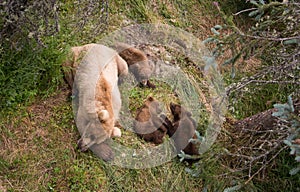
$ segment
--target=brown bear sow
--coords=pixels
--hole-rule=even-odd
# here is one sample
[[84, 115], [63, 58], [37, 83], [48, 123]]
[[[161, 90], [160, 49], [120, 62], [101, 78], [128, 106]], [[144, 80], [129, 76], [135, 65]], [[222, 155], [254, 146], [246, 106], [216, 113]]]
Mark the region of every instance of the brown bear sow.
[[109, 160], [113, 157], [113, 153], [106, 140], [115, 136], [121, 136], [121, 130], [115, 125], [118, 125], [119, 114], [121, 107], [121, 98], [117, 82], [120, 75], [126, 75], [128, 71], [127, 63], [113, 50], [103, 45], [93, 45], [85, 56], [78, 69], [75, 80], [75, 87], [77, 91], [78, 107], [77, 113], [75, 118], [77, 127], [81, 135], [81, 137], [78, 142], [78, 146], [83, 152], [90, 148], [104, 160]]
[[136, 120], [134, 124], [134, 129], [137, 134], [138, 135], [143, 139], [148, 142], [152, 142], [155, 144], [160, 144], [163, 142], [163, 138], [172, 124], [169, 120], [165, 115], [160, 114], [162, 111], [160, 107], [159, 106], [159, 102], [153, 98], [152, 97], [148, 97], [145, 102], [143, 106], [137, 110]]
[[196, 139], [197, 138], [195, 133], [196, 127], [196, 123], [194, 119], [191, 118], [192, 114], [183, 107], [182, 106], [177, 104], [171, 103], [170, 105], [170, 109], [173, 116], [174, 116], [173, 127], [169, 128], [167, 133], [174, 141], [177, 152], [178, 153], [182, 150], [187, 154], [191, 155], [195, 155], [199, 154], [196, 145], [188, 141], [192, 138]]
[[145, 53], [140, 50], [133, 47], [127, 44], [123, 43], [117, 43], [116, 46], [117, 51], [118, 51], [120, 56], [127, 62], [129, 69], [133, 74], [138, 82], [141, 83], [142, 86], [146, 86], [151, 88], [155, 88], [155, 85], [150, 82], [149, 79], [152, 74], [154, 71], [154, 63], [148, 59]]

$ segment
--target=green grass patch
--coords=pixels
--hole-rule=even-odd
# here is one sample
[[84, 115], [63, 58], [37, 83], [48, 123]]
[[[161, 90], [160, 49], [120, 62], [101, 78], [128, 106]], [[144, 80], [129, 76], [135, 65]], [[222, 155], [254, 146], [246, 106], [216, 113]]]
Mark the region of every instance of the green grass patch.
[[108, 185], [108, 191], [171, 191], [198, 191], [202, 189], [201, 181], [198, 179], [193, 177], [185, 171], [185, 166], [177, 160], [173, 161], [165, 164], [154, 168], [144, 169], [138, 170], [124, 169], [116, 167], [107, 167], [106, 172], [109, 180]]
[[7, 52], [2, 51], [0, 58], [0, 106], [1, 110], [17, 107], [20, 104], [30, 104], [36, 96], [47, 96], [54, 92], [63, 81], [63, 76], [61, 72], [61, 64], [65, 58], [65, 51], [59, 48], [58, 42], [53, 37], [46, 42], [47, 46], [48, 47], [37, 50], [32, 49], [28, 44], [25, 44], [23, 48], [19, 50], [11, 50], [5, 45]]

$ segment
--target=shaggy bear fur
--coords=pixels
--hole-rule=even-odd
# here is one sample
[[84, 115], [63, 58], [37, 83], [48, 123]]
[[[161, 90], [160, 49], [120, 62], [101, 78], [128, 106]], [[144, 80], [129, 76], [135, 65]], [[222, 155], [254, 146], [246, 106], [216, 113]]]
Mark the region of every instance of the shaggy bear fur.
[[64, 68], [64, 77], [71, 89], [72, 87], [73, 89], [74, 78], [75, 80], [76, 71], [79, 65], [81, 60], [87, 52], [89, 50], [97, 44], [86, 44], [86, 45], [74, 47], [71, 48], [70, 57], [67, 61], [62, 64], [62, 65]]
[[[82, 136], [78, 142], [78, 146], [82, 151], [86, 151], [90, 147], [94, 145], [93, 149], [101, 150], [102, 146], [106, 152], [98, 153], [103, 160], [110, 159], [107, 155], [112, 155], [112, 151], [106, 144], [102, 144], [106, 139], [115, 136], [121, 136], [121, 131], [116, 126], [121, 106], [121, 98], [117, 83], [119, 75], [124, 75], [128, 73], [127, 63], [113, 50], [103, 45], [94, 45], [84, 61], [82, 65], [85, 65], [79, 70], [81, 70], [76, 77], [76, 87], [78, 90], [79, 96], [79, 106], [76, 118], [76, 122], [78, 129]], [[99, 69], [99, 77], [96, 77]], [[95, 77], [91, 75], [94, 71]], [[96, 81], [96, 84], [91, 83]]]
[[167, 133], [174, 141], [177, 152], [178, 153], [182, 150], [187, 154], [192, 155], [196, 155], [198, 154], [198, 150], [195, 144], [192, 144], [192, 143], [188, 141], [192, 138], [196, 139], [197, 138], [195, 134], [196, 127], [196, 123], [194, 119], [191, 118], [192, 114], [180, 105], [172, 103], [171, 102], [170, 107], [171, 112], [174, 116], [173, 127], [169, 128]]
[[149, 79], [152, 74], [154, 71], [154, 63], [148, 59], [145, 53], [140, 50], [133, 47], [127, 44], [121, 43], [117, 43], [116, 46], [117, 51], [118, 51], [120, 56], [126, 61], [129, 67], [129, 69], [134, 75], [136, 79], [142, 86], [146, 86], [151, 88], [155, 88], [155, 85], [150, 82]]
[[139, 136], [143, 139], [148, 142], [152, 142], [155, 144], [160, 144], [163, 142], [163, 138], [172, 124], [169, 120], [165, 115], [159, 115], [162, 111], [160, 107], [159, 106], [159, 102], [154, 99], [155, 98], [149, 97], [148, 97], [145, 102], [143, 106], [137, 110], [136, 120], [134, 124], [134, 129], [138, 136]]
[[[88, 44], [81, 46], [72, 47], [70, 53], [69, 59], [65, 61], [62, 65], [64, 69], [64, 77], [66, 81], [70, 87], [72, 89], [77, 70], [81, 61], [88, 52], [90, 50], [94, 47], [97, 46], [99, 46], [99, 44], [91, 43], [92, 44]], [[120, 57], [116, 57], [115, 59], [118, 66], [118, 74], [119, 76], [128, 74], [127, 73], [128, 69], [127, 63], [126, 65], [123, 65], [124, 60]]]
[[115, 118], [113, 110], [112, 95], [112, 88], [111, 86], [105, 78], [101, 75], [99, 80], [96, 86], [96, 93], [95, 97], [96, 103], [95, 102], [96, 108], [96, 112], [97, 114], [103, 129], [106, 131], [109, 137], [117, 136], [121, 136], [121, 132], [119, 128], [115, 127]]

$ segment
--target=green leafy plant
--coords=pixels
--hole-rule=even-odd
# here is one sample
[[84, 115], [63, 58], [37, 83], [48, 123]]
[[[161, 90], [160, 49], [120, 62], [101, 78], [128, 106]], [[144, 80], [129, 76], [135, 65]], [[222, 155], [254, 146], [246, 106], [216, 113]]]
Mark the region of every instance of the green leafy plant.
[[[283, 140], [290, 134], [289, 130], [271, 124], [267, 130], [256, 129], [265, 121], [274, 120], [267, 111], [275, 103], [285, 101], [288, 94], [298, 95], [300, 86], [300, 69], [298, 64], [299, 58], [299, 33], [300, 25], [296, 22], [299, 18], [299, 4], [295, 1], [290, 1], [286, 3], [271, 1], [232, 1], [228, 0], [221, 3], [213, 2], [225, 24], [215, 26], [211, 28], [212, 35], [204, 41], [216, 58], [221, 63], [220, 67], [225, 70], [225, 79], [228, 83], [227, 91], [230, 101], [230, 112], [242, 122], [250, 118], [255, 119], [267, 112], [269, 118], [263, 119], [250, 127], [240, 130], [235, 127], [225, 127], [224, 131], [228, 137], [224, 136], [219, 139], [225, 139], [226, 149], [220, 153], [220, 164], [215, 163], [214, 166], [224, 167], [225, 176], [228, 180], [222, 179], [224, 185], [220, 187], [213, 181], [208, 180], [208, 188], [214, 190], [238, 191], [261, 190], [267, 185], [263, 180], [265, 171], [274, 177], [278, 176], [275, 182], [267, 186], [280, 186], [279, 182], [294, 189], [298, 187], [286, 184], [278, 177], [287, 177], [285, 170], [291, 169], [290, 174], [296, 174], [298, 167], [292, 169], [293, 165], [284, 151], [289, 147], [283, 144]], [[285, 143], [293, 147], [291, 153], [295, 154], [297, 150], [298, 135], [295, 139], [288, 142], [286, 138]], [[246, 61], [256, 59], [260, 63], [246, 71], [243, 67], [248, 67]], [[234, 4], [238, 4], [240, 9], [235, 8], [233, 13], [229, 8]], [[299, 180], [291, 175], [290, 178], [295, 186]], [[274, 174], [272, 169], [276, 163], [278, 171]], [[264, 145], [273, 140], [272, 147]], [[214, 178], [218, 181], [222, 178], [217, 174]], [[202, 170], [200, 165], [199, 170], [204, 172], [205, 166]], [[227, 180], [236, 181], [232, 184]], [[258, 141], [266, 142], [260, 145]], [[204, 159], [200, 163], [206, 163]], [[239, 18], [244, 19], [242, 23]], [[256, 166], [260, 164], [265, 166]]]
[[63, 81], [63, 75], [61, 69], [61, 65], [65, 60], [68, 50], [69, 45], [75, 43], [76, 40], [81, 42], [89, 40], [105, 30], [107, 25], [108, 9], [108, 3], [106, 0], [100, 1], [79, 1], [71, 2], [67, 1], [59, 2], [55, 0], [51, 1], [30, 1], [6, 0], [0, 2], [0, 27], [0, 46], [0, 110], [13, 109], [32, 102], [37, 96], [41, 97], [48, 96], [57, 90]]
[[293, 102], [291, 96], [288, 97], [288, 102], [285, 104], [275, 104], [274, 106], [277, 110], [277, 111], [273, 113], [273, 116], [280, 118], [282, 128], [284, 129], [288, 128], [289, 133], [290, 133], [288, 137], [284, 140], [284, 142], [290, 149], [290, 155], [294, 155], [295, 157], [295, 161], [299, 162], [298, 163], [298, 166], [290, 170], [289, 174], [293, 175], [297, 174], [300, 170], [300, 117], [295, 114], [295, 110]]

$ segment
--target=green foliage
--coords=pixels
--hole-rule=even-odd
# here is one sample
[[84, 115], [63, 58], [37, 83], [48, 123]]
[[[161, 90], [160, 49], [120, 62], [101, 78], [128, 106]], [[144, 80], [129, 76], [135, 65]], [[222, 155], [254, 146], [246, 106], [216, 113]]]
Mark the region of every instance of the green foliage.
[[[1, 24], [4, 27], [1, 32], [0, 80], [0, 108], [3, 109], [22, 105], [32, 101], [37, 96], [44, 96], [52, 93], [62, 81], [62, 75], [60, 66], [65, 57], [68, 45], [74, 45], [88, 43], [100, 38], [103, 34], [100, 33], [106, 28], [107, 10], [107, 2], [95, 1], [66, 1], [58, 3], [48, 4], [43, 11], [50, 9], [49, 14], [46, 12], [37, 13], [38, 8], [46, 2], [27, 3], [10, 0], [1, 3], [1, 13], [2, 17]], [[127, 14], [132, 14], [132, 18], [144, 21], [151, 17], [146, 6], [147, 1], [122, 2], [118, 2], [122, 7], [117, 6], [118, 9], [129, 10]], [[93, 16], [87, 17], [87, 10], [93, 11]], [[52, 30], [56, 31], [55, 36], [48, 36]], [[40, 22], [29, 22], [33, 19]], [[7, 29], [14, 28], [12, 33]], [[47, 19], [50, 19], [51, 23], [46, 23]], [[23, 30], [16, 30], [21, 27]], [[49, 30], [45, 27], [48, 25]], [[52, 9], [53, 5], [56, 9]], [[59, 24], [58, 29], [56, 24]]]
[[[233, 31], [231, 33], [227, 33], [220, 35], [220, 31], [216, 31], [216, 29], [212, 28], [214, 35], [212, 38], [211, 42], [215, 43], [216, 47], [213, 51], [215, 56], [219, 56], [223, 54], [225, 50], [231, 50], [231, 57], [222, 64], [230, 64], [234, 65], [238, 58], [242, 58], [246, 60], [253, 56], [262, 58], [267, 65], [279, 65], [283, 63], [287, 66], [295, 61], [290, 60], [291, 57], [298, 57], [296, 50], [299, 50], [299, 32], [300, 26], [297, 22], [300, 16], [298, 15], [299, 8], [296, 3], [290, 2], [292, 3], [287, 4], [276, 2], [272, 2], [268, 3], [263, 1], [251, 1], [248, 5], [250, 8], [243, 10], [241, 5], [239, 9], [228, 14], [217, 5], [220, 14], [223, 18], [225, 22], [223, 26], [224, 29]], [[232, 14], [237, 17], [244, 13], [248, 13], [252, 17], [256, 17], [253, 19], [247, 18], [248, 24], [244, 26], [238, 26], [232, 17]], [[294, 70], [290, 71], [297, 75], [295, 79], [299, 78], [299, 75]], [[225, 6], [226, 1], [221, 4], [223, 9]], [[277, 77], [282, 79], [284, 75]], [[245, 26], [249, 28], [244, 30], [243, 30]], [[285, 55], [284, 54], [290, 55], [289, 58]], [[283, 74], [288, 74], [289, 71]], [[244, 2], [243, 2], [243, 4], [248, 4]]]
[[[282, 86], [275, 84], [267, 84], [258, 86], [257, 84], [253, 84], [255, 85], [250, 85], [242, 91], [233, 92], [230, 96], [230, 102], [231, 100], [229, 111], [238, 119], [242, 119], [256, 114], [267, 109], [271, 108], [274, 103], [279, 102], [284, 102], [287, 96], [294, 91], [293, 87]], [[236, 78], [239, 79], [240, 75], [239, 73]], [[234, 80], [230, 82], [238, 82], [238, 80]], [[259, 99], [256, 97], [259, 96]], [[232, 77], [227, 77], [230, 78]]]
[[152, 12], [150, 11], [148, 5], [147, 7], [148, 1], [149, 0], [134, 0], [124, 1], [116, 0], [114, 2], [118, 8], [124, 12], [128, 18], [139, 23], [148, 22], [149, 22], [154, 19], [153, 16]]
[[30, 42], [34, 39], [39, 45], [43, 45], [42, 38], [46, 36], [50, 36], [59, 33], [59, 20], [58, 9], [56, 0], [50, 2], [42, 1], [34, 1], [6, 0], [0, 2], [0, 15], [2, 19], [0, 21], [0, 26], [2, 26], [0, 30], [1, 36], [1, 43], [5, 41], [7, 43], [16, 48], [20, 49], [25, 41]]
[[60, 13], [60, 24], [62, 33], [65, 34], [65, 39], [69, 44], [73, 44], [77, 45], [90, 43], [95, 42], [101, 38], [106, 31], [108, 27], [109, 7], [109, 0], [77, 0], [73, 1], [67, 0], [64, 2], [59, 3]]
[[58, 42], [53, 39], [55, 38], [50, 38], [44, 41], [48, 47], [36, 50], [31, 48], [30, 44], [23, 44], [23, 48], [19, 50], [11, 50], [6, 43], [4, 44], [5, 52], [2, 48], [2, 53], [0, 57], [0, 109], [15, 107], [22, 103], [25, 104], [32, 101], [38, 95], [42, 96], [50, 94], [57, 89], [57, 87], [62, 81], [61, 64], [65, 58], [65, 51], [59, 50]]
[[291, 191], [297, 191], [300, 187], [300, 180], [299, 173], [296, 175], [290, 175], [290, 171], [293, 167], [297, 167], [297, 162], [292, 158], [287, 150], [283, 150], [277, 157], [275, 161], [269, 171], [267, 176], [264, 180], [260, 181], [259, 180], [255, 182], [254, 183], [258, 191], [267, 191], [265, 190], [277, 192], [278, 191], [282, 192]]
[[242, 187], [240, 184], [238, 185], [236, 185], [232, 187], [229, 187], [223, 190], [225, 191], [222, 192], [234, 192], [239, 191]]
[[[300, 24], [295, 22], [299, 19], [299, 7], [295, 1], [291, 1], [287, 4], [277, 2], [261, 1], [252, 1], [247, 4], [246, 1], [224, 1], [219, 4], [215, 3], [220, 15], [223, 19], [225, 23], [221, 28], [217, 26], [212, 28], [212, 36], [203, 41], [212, 47], [213, 55], [223, 61], [222, 67], [227, 71], [227, 65], [231, 65], [231, 72], [225, 72], [225, 79], [229, 85], [227, 88], [227, 93], [230, 99], [230, 111], [237, 119], [242, 119], [266, 110], [272, 107], [273, 103], [284, 102], [289, 94], [293, 94], [297, 95], [299, 91], [300, 69], [298, 64], [299, 58], [299, 34]], [[290, 191], [299, 190], [299, 177], [288, 173], [294, 174], [298, 171], [299, 167], [284, 150], [288, 147], [279, 145], [276, 150], [278, 153], [274, 161], [265, 167], [269, 177], [261, 177], [257, 175], [248, 180], [238, 168], [238, 163], [231, 158], [220, 158], [220, 164], [214, 163], [214, 166], [225, 168], [222, 172], [226, 172], [222, 178], [214, 177], [217, 183], [224, 182], [220, 188], [212, 179], [208, 181], [207, 174], [205, 178], [208, 183], [208, 188], [213, 190], [246, 191]], [[233, 134], [229, 135], [231, 139], [224, 142], [224, 146], [228, 147], [231, 146], [234, 151], [239, 154], [240, 150], [251, 151], [251, 146], [245, 145], [241, 134], [237, 135]], [[243, 68], [246, 63], [241, 62], [251, 58], [259, 58], [262, 62], [258, 69], [252, 68], [246, 71]], [[280, 139], [278, 143], [284, 143], [278, 133], [273, 139]], [[286, 144], [295, 146], [295, 141], [285, 141]], [[277, 128], [282, 131], [287, 135], [286, 127]], [[251, 171], [258, 171], [257, 167], [252, 166]], [[230, 145], [233, 140], [239, 141], [235, 145]], [[282, 116], [287, 111], [281, 111], [277, 113]], [[253, 150], [251, 156], [254, 157], [257, 155]], [[294, 154], [296, 151], [296, 147], [290, 151]], [[240, 6], [234, 6], [237, 4], [245, 4]], [[227, 182], [234, 179], [234, 183]], [[256, 132], [257, 137], [261, 132]], [[277, 126], [268, 128], [271, 130]], [[255, 132], [255, 126], [251, 130]], [[234, 131], [226, 128], [229, 132]], [[225, 153], [221, 151], [220, 156]], [[251, 173], [247, 171], [250, 178]], [[251, 137], [251, 141], [256, 139]], [[243, 155], [238, 158], [242, 159]], [[240, 21], [242, 17], [244, 21]], [[288, 107], [286, 105], [280, 107]], [[201, 166], [197, 167], [201, 170]]]
[[[284, 142], [290, 149], [290, 155], [294, 155], [295, 157], [295, 161], [298, 162], [298, 166], [290, 170], [289, 174], [293, 175], [297, 174], [300, 170], [300, 141], [299, 143], [300, 137], [300, 119], [295, 113], [294, 105], [291, 96], [289, 96], [288, 99], [288, 103], [284, 104], [275, 104], [274, 107], [278, 110], [272, 114], [274, 115], [273, 116], [280, 118], [282, 120], [282, 124], [287, 124], [287, 126], [289, 130], [290, 135], [284, 141]], [[282, 125], [284, 129], [285, 127], [287, 127]]]
[[[231, 75], [232, 80], [229, 80], [229, 75], [225, 74], [227, 80], [230, 85], [227, 89], [227, 93], [232, 100], [233, 107], [231, 111], [239, 118], [242, 118], [264, 110], [269, 107], [277, 101], [283, 101], [290, 94], [300, 89], [300, 70], [297, 64], [299, 57], [298, 51], [299, 34], [300, 24], [295, 22], [299, 19], [299, 7], [293, 2], [286, 4], [278, 2], [252, 1], [248, 3], [241, 1], [223, 1], [220, 5], [216, 4], [220, 14], [223, 18], [225, 22], [220, 28], [218, 25], [210, 29], [214, 35], [203, 41], [207, 44], [213, 45], [212, 53], [217, 58], [222, 57], [222, 66], [227, 69], [227, 65], [231, 65]], [[246, 63], [240, 63], [252, 58], [259, 58], [263, 65], [258, 69], [241, 73], [240, 71]], [[237, 4], [246, 4], [239, 6], [239, 10], [234, 10], [228, 15], [226, 5], [230, 6]], [[235, 18], [246, 14], [245, 20], [249, 23], [245, 25], [240, 22], [236, 22]], [[261, 100], [253, 99], [260, 94]], [[257, 18], [248, 17], [248, 14], [252, 16]], [[244, 30], [245, 26], [249, 28]], [[233, 19], [232, 15], [236, 16]]]
[[[61, 69], [61, 64], [65, 61], [69, 45], [81, 43], [86, 43], [92, 40], [91, 36], [95, 37], [105, 29], [107, 17], [107, 1], [65, 1], [61, 2], [53, 1], [26, 1], [8, 0], [0, 3], [0, 14], [1, 18], [0, 23], [1, 28], [0, 71], [0, 109], [5, 110], [26, 105], [34, 100], [36, 96], [43, 97], [49, 95], [56, 91], [63, 81], [63, 75]], [[88, 18], [89, 10], [93, 15]]]

